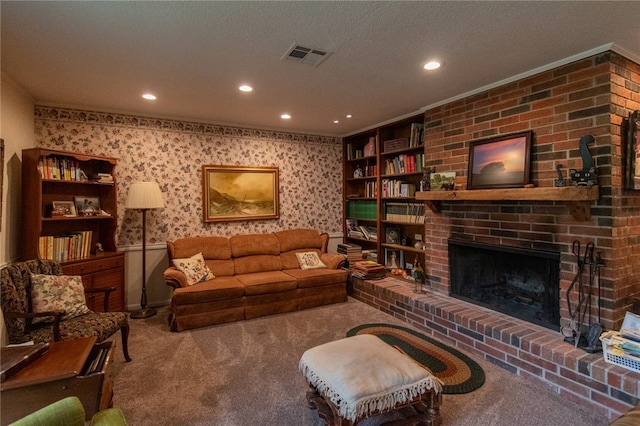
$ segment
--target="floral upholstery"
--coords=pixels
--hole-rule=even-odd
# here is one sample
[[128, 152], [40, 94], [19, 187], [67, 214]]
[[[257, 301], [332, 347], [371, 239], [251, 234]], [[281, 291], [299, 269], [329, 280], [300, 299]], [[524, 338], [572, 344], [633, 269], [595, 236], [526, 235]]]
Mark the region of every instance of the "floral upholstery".
[[[108, 338], [127, 322], [126, 314], [121, 312], [113, 312], [101, 313], [90, 312], [90, 313], [70, 319], [65, 320], [60, 323], [60, 334], [62, 340], [68, 340], [92, 336], [96, 336], [98, 342], [102, 342]], [[43, 343], [55, 340], [54, 339], [52, 327], [41, 327], [33, 330], [30, 334], [32, 340], [36, 343]]]
[[32, 260], [24, 262], [18, 262], [10, 264], [0, 270], [0, 300], [10, 344], [23, 343], [32, 340], [36, 343], [43, 343], [56, 340], [55, 328], [59, 326], [59, 340], [73, 339], [82, 337], [95, 336], [98, 342], [102, 342], [120, 330], [122, 339], [123, 352], [126, 360], [131, 361], [128, 352], [128, 338], [129, 328], [127, 315], [123, 312], [92, 312], [69, 319], [41, 324], [33, 324], [32, 320], [35, 315], [32, 311], [32, 306], [30, 298], [31, 288], [31, 274], [62, 275], [62, 269], [59, 263], [49, 260]]

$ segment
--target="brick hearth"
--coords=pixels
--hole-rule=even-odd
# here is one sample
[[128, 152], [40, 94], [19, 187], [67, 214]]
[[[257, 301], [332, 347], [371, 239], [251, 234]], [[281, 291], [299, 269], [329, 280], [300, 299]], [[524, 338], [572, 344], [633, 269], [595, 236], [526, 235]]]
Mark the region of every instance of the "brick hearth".
[[356, 299], [366, 303], [468, 353], [474, 354], [513, 373], [542, 383], [552, 391], [563, 397], [602, 413], [612, 420], [639, 402], [640, 388], [640, 374], [605, 362], [602, 353], [590, 354], [563, 341], [561, 333], [432, 291], [422, 294], [415, 294], [411, 283], [393, 278], [387, 278], [382, 280], [370, 281], [352, 279], [349, 288], [349, 294]]

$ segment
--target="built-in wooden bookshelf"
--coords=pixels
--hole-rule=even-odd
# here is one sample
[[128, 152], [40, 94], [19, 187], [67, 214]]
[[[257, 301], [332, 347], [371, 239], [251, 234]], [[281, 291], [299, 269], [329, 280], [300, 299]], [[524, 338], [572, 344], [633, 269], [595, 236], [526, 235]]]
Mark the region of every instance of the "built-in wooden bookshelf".
[[[344, 138], [344, 163], [344, 228], [345, 242], [361, 245], [364, 250], [376, 250], [378, 262], [388, 267], [389, 254], [393, 252], [398, 266], [413, 265], [416, 258], [424, 267], [424, 250], [415, 248], [416, 234], [422, 239], [424, 231], [424, 202], [416, 202], [415, 193], [420, 190], [420, 183], [423, 177], [424, 146], [423, 141], [423, 115], [418, 115], [409, 118]], [[357, 221], [357, 226], [365, 227], [364, 233], [354, 233], [349, 231]], [[367, 238], [367, 234], [371, 234], [374, 229], [377, 238]], [[391, 230], [394, 237], [391, 241], [387, 235]]]
[[[66, 274], [81, 275], [86, 288], [98, 288], [117, 287], [110, 295], [109, 310], [124, 310], [124, 254], [117, 251], [115, 235], [117, 224], [117, 187], [115, 177], [116, 159], [72, 152], [33, 148], [22, 151], [22, 193], [23, 225], [22, 244], [25, 258], [47, 258], [60, 262]], [[103, 305], [100, 293], [89, 293], [87, 303], [90, 309], [100, 311]], [[75, 205], [86, 199], [99, 204], [96, 208], [88, 208], [81, 204]], [[98, 250], [98, 243], [103, 251]], [[54, 204], [60, 208], [54, 209]]]

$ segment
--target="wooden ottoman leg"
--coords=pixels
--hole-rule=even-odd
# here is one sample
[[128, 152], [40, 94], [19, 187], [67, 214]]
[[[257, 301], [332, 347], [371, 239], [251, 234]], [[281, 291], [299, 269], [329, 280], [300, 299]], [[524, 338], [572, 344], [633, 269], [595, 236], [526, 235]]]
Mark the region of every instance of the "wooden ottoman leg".
[[354, 424], [350, 421], [348, 421], [341, 418], [337, 409], [333, 403], [322, 395], [314, 386], [310, 385], [306, 393], [306, 398], [309, 409], [318, 409], [318, 415], [325, 423], [325, 425], [338, 426], [351, 426]]
[[431, 426], [441, 426], [442, 420], [440, 412], [440, 408], [442, 401], [442, 393], [431, 390], [422, 395], [418, 403], [414, 407], [416, 411], [420, 413], [423, 420], [420, 424]]

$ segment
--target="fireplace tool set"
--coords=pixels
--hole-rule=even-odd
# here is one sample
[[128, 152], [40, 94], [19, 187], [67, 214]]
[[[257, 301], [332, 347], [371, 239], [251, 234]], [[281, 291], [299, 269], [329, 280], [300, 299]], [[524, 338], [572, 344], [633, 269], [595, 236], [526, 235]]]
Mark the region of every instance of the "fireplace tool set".
[[[602, 350], [599, 338], [602, 332], [601, 321], [601, 301], [600, 278], [600, 268], [603, 263], [600, 252], [594, 253], [594, 243], [588, 242], [582, 253], [580, 241], [575, 240], [572, 245], [572, 252], [576, 259], [577, 273], [566, 291], [566, 297], [570, 321], [569, 327], [562, 327], [562, 332], [565, 337], [565, 341], [590, 353], [598, 352]], [[597, 320], [593, 322], [592, 309], [592, 302], [597, 290]], [[588, 282], [584, 282], [584, 273], [588, 273]], [[576, 294], [572, 303], [572, 292]]]

